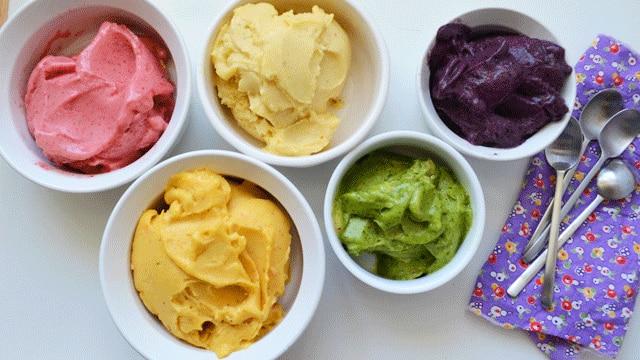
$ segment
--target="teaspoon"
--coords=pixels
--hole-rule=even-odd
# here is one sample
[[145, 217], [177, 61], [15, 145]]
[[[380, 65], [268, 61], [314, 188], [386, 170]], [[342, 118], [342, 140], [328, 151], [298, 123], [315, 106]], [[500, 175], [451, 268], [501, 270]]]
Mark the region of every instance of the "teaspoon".
[[[551, 220], [551, 231], [549, 243], [549, 253], [554, 255], [546, 257], [546, 269], [545, 276], [550, 269], [555, 270], [558, 232], [560, 221], [560, 214], [564, 187], [563, 184], [566, 172], [577, 165], [582, 155], [580, 151], [583, 136], [577, 120], [572, 116], [565, 129], [560, 135], [545, 151], [545, 155], [548, 162], [556, 171], [556, 183], [554, 199], [554, 205], [552, 209]], [[552, 303], [553, 289], [553, 274], [543, 283], [542, 297], [541, 299], [542, 305], [546, 308], [550, 308]]]
[[[607, 121], [615, 114], [623, 109], [623, 98], [620, 92], [612, 87], [599, 92], [588, 101], [584, 107], [580, 116], [579, 122], [582, 133], [584, 137], [581, 148], [581, 154], [584, 154], [590, 142], [597, 139]], [[552, 198], [537, 227], [523, 251], [523, 253], [531, 253], [530, 250], [535, 243], [534, 239], [537, 239], [547, 226], [549, 221], [554, 199]], [[563, 191], [565, 191], [577, 167], [575, 167], [567, 172]], [[528, 263], [531, 259], [529, 257], [523, 257], [523, 262]], [[533, 256], [540, 252], [541, 248], [533, 252]]]
[[[598, 160], [568, 200], [562, 206], [560, 214], [561, 219], [565, 217], [570, 211], [590, 182], [598, 172], [606, 160], [620, 156], [624, 150], [626, 150], [640, 132], [640, 111], [631, 108], [622, 110], [614, 115], [605, 125], [602, 130], [598, 139], [602, 151]], [[549, 227], [548, 223], [537, 238], [532, 238], [532, 244], [528, 250], [524, 252], [522, 259], [524, 263], [530, 263], [543, 249], [549, 234]], [[543, 226], [542, 222], [538, 227]]]
[[[562, 233], [558, 239], [558, 247], [562, 246], [584, 222], [587, 218], [603, 200], [615, 200], [623, 198], [629, 195], [637, 187], [637, 181], [632, 171], [619, 159], [614, 159], [605, 167], [600, 172], [597, 179], [597, 185], [598, 195], [587, 208], [585, 208], [567, 228]], [[548, 248], [539, 255], [511, 285], [506, 291], [511, 297], [516, 297], [522, 290], [544, 266], [548, 252]], [[543, 279], [548, 279], [546, 272]]]

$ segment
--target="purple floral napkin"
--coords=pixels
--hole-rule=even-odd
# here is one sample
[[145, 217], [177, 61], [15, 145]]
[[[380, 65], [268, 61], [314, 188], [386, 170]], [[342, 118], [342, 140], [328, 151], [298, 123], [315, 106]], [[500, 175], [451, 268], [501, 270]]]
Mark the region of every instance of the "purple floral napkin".
[[[629, 320], [633, 312], [640, 276], [640, 239], [637, 234], [640, 223], [640, 186], [629, 197], [617, 201], [603, 202], [559, 252], [554, 295], [555, 307], [549, 312], [540, 305], [542, 270], [515, 299], [511, 297], [505, 291], [523, 271], [525, 266], [521, 261], [522, 252], [553, 195], [555, 172], [547, 163], [543, 152], [534, 156], [527, 170], [520, 194], [502, 230], [502, 234], [479, 274], [469, 304], [470, 311], [485, 318], [495, 324], [508, 329], [520, 329], [526, 331], [539, 349], [553, 359], [577, 358], [579, 352], [589, 349], [614, 358], [623, 342]], [[579, 119], [582, 108], [593, 95], [604, 88], [616, 88], [623, 94], [626, 108], [640, 108], [640, 58], [638, 54], [612, 37], [599, 34], [575, 65], [577, 80], [577, 94], [572, 115]], [[569, 193], [579, 185], [575, 179], [585, 176], [597, 161], [600, 150], [597, 142], [591, 142], [577, 169], [576, 174], [569, 186]], [[640, 180], [640, 154], [635, 153], [640, 144], [640, 139], [636, 139], [621, 157], [635, 172]], [[569, 215], [575, 217], [597, 196], [595, 178], [583, 193], [576, 207]]]

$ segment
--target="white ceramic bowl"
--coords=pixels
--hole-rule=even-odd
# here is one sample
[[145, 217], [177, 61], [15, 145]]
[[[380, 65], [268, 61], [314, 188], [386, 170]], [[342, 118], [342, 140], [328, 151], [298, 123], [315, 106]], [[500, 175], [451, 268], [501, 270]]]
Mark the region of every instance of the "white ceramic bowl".
[[[527, 158], [541, 151], [557, 138], [566, 125], [570, 117], [576, 94], [575, 76], [573, 71], [568, 77], [562, 90], [562, 96], [569, 110], [567, 114], [559, 121], [548, 124], [520, 145], [512, 148], [498, 148], [474, 145], [451, 130], [439, 117], [434, 107], [430, 94], [429, 83], [430, 73], [427, 61], [429, 54], [435, 43], [435, 34], [421, 60], [417, 75], [417, 85], [419, 102], [427, 125], [431, 132], [449, 144], [462, 153], [476, 158], [488, 160], [505, 161]], [[548, 40], [564, 47], [561, 41], [540, 22], [526, 15], [513, 10], [494, 8], [485, 8], [471, 11], [453, 19], [449, 22], [460, 22], [473, 28], [478, 27], [505, 27], [524, 34], [530, 37]]]
[[232, 353], [226, 359], [230, 360], [247, 359], [271, 359], [279, 356], [292, 345], [310, 322], [321, 297], [325, 274], [325, 253], [321, 230], [313, 211], [302, 194], [286, 177], [268, 165], [240, 153], [221, 150], [201, 150], [182, 154], [161, 162], [136, 180], [125, 192], [114, 208], [105, 228], [100, 249], [99, 265], [100, 279], [105, 300], [114, 322], [122, 334], [136, 350], [149, 359], [171, 358], [176, 359], [217, 359], [214, 352], [196, 347], [179, 340], [168, 332], [156, 318], [148, 312], [140, 299], [134, 286], [130, 266], [131, 241], [139, 218], [143, 211], [151, 207], [164, 192], [164, 188], [170, 176], [181, 171], [205, 167], [221, 174], [248, 180], [261, 187], [275, 197], [290, 215], [297, 232], [292, 238], [291, 249], [291, 279], [286, 288], [286, 294], [279, 300], [286, 312], [281, 322], [264, 337], [246, 349]]
[[[14, 169], [28, 179], [45, 187], [65, 192], [84, 193], [101, 191], [117, 187], [132, 181], [163, 158], [182, 134], [187, 115], [192, 88], [191, 66], [186, 46], [180, 33], [169, 17], [151, 1], [105, 0], [64, 0], [60, 1], [32, 1], [26, 4], [0, 28], [0, 48], [13, 50], [4, 52], [0, 57], [3, 79], [0, 83], [0, 108], [5, 113], [0, 119], [0, 153]], [[29, 76], [36, 63], [46, 54], [59, 54], [68, 49], [80, 49], [79, 44], [87, 44], [93, 38], [102, 22], [108, 19], [123, 23], [131, 27], [153, 31], [162, 38], [170, 51], [172, 60], [168, 68], [176, 89], [175, 107], [168, 127], [155, 145], [142, 157], [126, 167], [103, 174], [87, 175], [63, 170], [48, 160], [36, 144], [27, 127], [24, 102], [24, 97]], [[59, 36], [68, 32], [69, 36]]]
[[212, 46], [220, 27], [231, 18], [236, 7], [249, 3], [261, 2], [261, 0], [233, 0], [225, 7], [213, 21], [196, 61], [196, 82], [199, 98], [206, 115], [219, 135], [239, 151], [273, 165], [292, 167], [308, 167], [317, 165], [343, 155], [353, 148], [365, 138], [381, 113], [386, 101], [389, 82], [389, 55], [381, 33], [365, 9], [353, 0], [319, 0], [312, 3], [302, 0], [291, 0], [271, 1], [280, 13], [292, 9], [296, 12], [310, 12], [312, 5], [318, 5], [328, 13], [333, 13], [335, 18], [348, 34], [352, 44], [352, 63], [346, 84], [341, 97], [344, 101], [344, 107], [334, 113], [342, 120], [327, 148], [316, 154], [296, 157], [276, 155], [262, 150], [264, 144], [250, 136], [247, 132], [240, 128], [229, 109], [220, 103], [213, 81], [215, 72], [210, 57]]
[[[324, 201], [324, 222], [327, 235], [331, 246], [340, 261], [356, 278], [373, 287], [386, 292], [401, 294], [410, 294], [424, 292], [437, 288], [453, 278], [467, 265], [474, 255], [480, 243], [484, 231], [485, 215], [486, 210], [483, 192], [476, 174], [464, 157], [441, 140], [431, 135], [410, 131], [393, 131], [369, 138], [344, 157], [337, 166], [329, 181]], [[428, 157], [452, 170], [456, 177], [466, 188], [469, 194], [473, 212], [473, 220], [469, 231], [454, 257], [447, 265], [432, 273], [413, 280], [393, 280], [384, 278], [373, 273], [371, 261], [365, 256], [358, 258], [353, 257], [346, 251], [337, 235], [332, 218], [333, 202], [344, 174], [352, 167], [354, 163], [365, 155], [375, 150], [384, 148], [399, 153], [419, 157]]]

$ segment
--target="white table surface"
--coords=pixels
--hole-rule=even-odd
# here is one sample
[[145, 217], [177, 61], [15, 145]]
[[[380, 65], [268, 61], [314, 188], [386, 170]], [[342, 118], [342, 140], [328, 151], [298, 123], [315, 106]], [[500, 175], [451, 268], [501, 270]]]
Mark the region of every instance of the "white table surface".
[[[126, 187], [102, 193], [87, 195], [68, 194], [45, 189], [26, 180], [0, 159], [0, 359], [137, 359], [142, 358], [120, 334], [112, 322], [102, 296], [98, 273], [98, 258], [101, 235], [111, 210]], [[515, 200], [527, 161], [493, 163], [469, 159], [484, 188], [488, 213], [484, 239], [471, 263], [461, 274], [437, 290], [419, 295], [392, 295], [368, 288], [353, 277], [341, 265], [327, 243], [327, 274], [322, 298], [314, 320], [282, 359], [546, 359], [522, 331], [500, 329], [466, 310], [478, 272], [498, 239], [502, 225]], [[463, 12], [482, 6], [497, 6], [517, 9], [533, 16], [548, 26], [564, 43], [572, 66], [598, 33], [604, 33], [640, 50], [640, 33], [637, 26], [640, 1], [526, 1], [360, 0], [384, 34], [390, 54], [391, 66], [389, 96], [383, 113], [371, 134], [400, 129], [407, 129], [428, 132], [420, 113], [416, 95], [415, 78], [419, 60], [427, 44], [439, 26]], [[194, 58], [210, 21], [225, 4], [219, 0], [158, 0], [159, 5], [173, 16]], [[220, 138], [206, 119], [194, 95], [188, 127], [183, 139], [171, 155], [193, 150], [209, 148], [234, 149]], [[321, 224], [323, 191], [338, 160], [309, 169], [278, 168], [294, 182], [307, 197]], [[634, 315], [618, 359], [640, 359], [640, 315]], [[9, 11], [10, 18], [26, 0], [11, 0]], [[6, 109], [0, 109], [0, 116], [6, 116]], [[595, 359], [588, 354], [582, 358]]]

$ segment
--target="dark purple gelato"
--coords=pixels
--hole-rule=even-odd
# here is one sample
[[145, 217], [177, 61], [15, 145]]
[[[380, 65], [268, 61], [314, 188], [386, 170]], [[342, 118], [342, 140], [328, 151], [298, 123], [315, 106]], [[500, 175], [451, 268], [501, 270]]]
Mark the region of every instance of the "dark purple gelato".
[[517, 146], [548, 123], [560, 120], [569, 110], [560, 92], [572, 69], [564, 60], [565, 52], [563, 48], [551, 42], [513, 33], [495, 32], [476, 37], [468, 25], [452, 23], [441, 27], [437, 34], [435, 44], [428, 57], [428, 65], [431, 73], [430, 80], [431, 98], [438, 114], [450, 129], [473, 144], [501, 148], [509, 148]]

